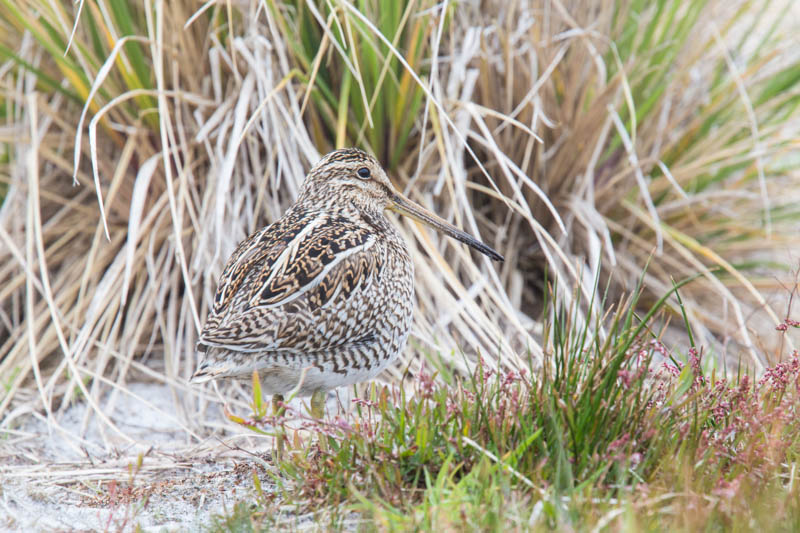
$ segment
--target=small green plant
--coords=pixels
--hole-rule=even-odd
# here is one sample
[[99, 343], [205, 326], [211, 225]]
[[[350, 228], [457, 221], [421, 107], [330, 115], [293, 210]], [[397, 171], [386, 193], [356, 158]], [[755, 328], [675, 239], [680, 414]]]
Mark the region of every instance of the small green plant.
[[253, 526], [252, 520], [253, 510], [253, 505], [245, 502], [237, 502], [229, 513], [223, 514], [216, 514], [212, 516], [208, 531], [220, 532], [241, 533], [256, 531]]
[[[128, 465], [128, 479], [126, 483], [118, 483], [115, 479], [108, 483], [107, 491], [103, 498], [104, 503], [108, 510], [103, 526], [106, 531], [124, 531], [131, 530], [139, 532], [140, 528], [135, 522], [138, 515], [147, 505], [148, 493], [135, 486], [137, 477], [141, 471], [145, 454], [139, 453], [136, 462]], [[123, 511], [120, 517], [119, 511]]]

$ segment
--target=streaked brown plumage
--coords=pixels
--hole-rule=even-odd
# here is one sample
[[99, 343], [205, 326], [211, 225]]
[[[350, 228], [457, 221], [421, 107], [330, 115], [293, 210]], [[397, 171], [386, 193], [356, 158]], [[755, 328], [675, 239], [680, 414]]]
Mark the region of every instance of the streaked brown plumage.
[[403, 197], [394, 188], [376, 159], [357, 149], [341, 149], [328, 154], [309, 172], [296, 201], [281, 219], [251, 235], [237, 247], [223, 271], [211, 311], [199, 339], [198, 350], [204, 353], [192, 381], [201, 382], [220, 377], [248, 378], [258, 369], [264, 392], [278, 396], [297, 388], [300, 395], [319, 393], [372, 378], [392, 362], [403, 349], [412, 323], [414, 269], [405, 241], [382, 212], [387, 208], [412, 217], [468, 244], [496, 260], [503, 260], [497, 252]]

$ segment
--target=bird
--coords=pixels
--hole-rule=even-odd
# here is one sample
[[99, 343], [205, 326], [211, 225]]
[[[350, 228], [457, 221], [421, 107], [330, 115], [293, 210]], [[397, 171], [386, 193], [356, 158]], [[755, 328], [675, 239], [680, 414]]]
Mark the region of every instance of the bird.
[[414, 267], [407, 243], [384, 212], [388, 210], [410, 217], [464, 243], [496, 261], [503, 261], [502, 254], [405, 197], [395, 188], [378, 160], [358, 148], [343, 148], [328, 153], [308, 172], [295, 201], [280, 219], [252, 234], [239, 244], [225, 265], [197, 344], [198, 366], [190, 381], [198, 384], [219, 378], [248, 379], [257, 370], [263, 393], [271, 395], [274, 409], [282, 402], [285, 394], [292, 392], [299, 396], [311, 396], [311, 416], [323, 418], [327, 391], [372, 379], [395, 360], [403, 350], [411, 328], [414, 305]]

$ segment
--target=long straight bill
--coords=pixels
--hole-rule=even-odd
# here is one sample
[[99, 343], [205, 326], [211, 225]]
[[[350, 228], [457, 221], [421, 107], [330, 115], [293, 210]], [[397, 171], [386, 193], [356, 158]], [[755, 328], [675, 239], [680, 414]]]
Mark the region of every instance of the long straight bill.
[[401, 195], [395, 192], [392, 196], [392, 203], [388, 208], [402, 215], [410, 217], [468, 245], [496, 261], [504, 261], [504, 257], [487, 245], [467, 233], [460, 230], [439, 217]]

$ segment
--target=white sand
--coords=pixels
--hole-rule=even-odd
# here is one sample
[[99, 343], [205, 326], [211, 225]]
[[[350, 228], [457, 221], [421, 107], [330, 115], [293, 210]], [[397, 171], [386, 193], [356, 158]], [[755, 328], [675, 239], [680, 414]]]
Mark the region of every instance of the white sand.
[[[263, 491], [268, 492], [276, 488], [267, 472], [273, 439], [256, 435], [224, 419], [219, 403], [210, 403], [205, 413], [205, 436], [213, 432], [217, 435], [199, 439], [192, 428], [181, 428], [172, 390], [166, 385], [138, 383], [127, 386], [132, 395], [120, 395], [109, 418], [130, 441], [117, 434], [93, 417], [82, 434], [81, 427], [87, 408], [85, 404], [74, 405], [56, 418], [59, 428], [42, 416], [26, 416], [21, 427], [2, 436], [0, 442], [0, 531], [131, 531], [138, 525], [146, 531], [198, 531], [210, 525], [214, 514], [229, 513], [237, 501], [255, 501], [253, 474], [259, 475]], [[336, 413], [339, 404], [335, 397], [330, 397], [328, 413]], [[139, 474], [131, 475], [141, 453], [143, 457]], [[302, 410], [300, 401], [294, 400], [291, 407]], [[313, 527], [313, 522], [294, 516], [301, 522]]]

